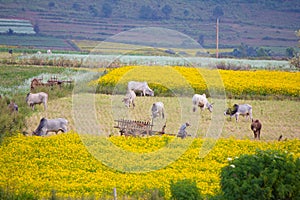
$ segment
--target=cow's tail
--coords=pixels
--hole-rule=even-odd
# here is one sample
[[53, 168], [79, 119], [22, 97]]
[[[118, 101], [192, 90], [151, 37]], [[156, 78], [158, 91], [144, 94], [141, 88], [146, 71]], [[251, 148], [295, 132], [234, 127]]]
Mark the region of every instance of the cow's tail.
[[253, 119], [252, 112], [252, 106], [249, 105], [249, 116], [252, 122]]
[[43, 102], [44, 106], [44, 110], [48, 109], [47, 108], [48, 95], [47, 93], [44, 97]]

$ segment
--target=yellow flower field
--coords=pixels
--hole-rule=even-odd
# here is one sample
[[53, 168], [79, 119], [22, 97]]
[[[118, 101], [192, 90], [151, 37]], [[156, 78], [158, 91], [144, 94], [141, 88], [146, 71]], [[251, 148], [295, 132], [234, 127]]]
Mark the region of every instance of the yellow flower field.
[[223, 94], [225, 89], [227, 95], [231, 95], [239, 97], [247, 95], [252, 96], [266, 96], [270, 95], [277, 96], [286, 96], [299, 98], [300, 94], [300, 72], [269, 71], [265, 70], [251, 71], [215, 70], [199, 68], [182, 67], [154, 66], [148, 67], [144, 66], [129, 66], [115, 69], [114, 69], [93, 84], [99, 84], [98, 87], [99, 92], [111, 93], [115, 90], [124, 90], [128, 81], [132, 80], [143, 81], [147, 81], [152, 89], [153, 88], [156, 94], [167, 95], [171, 92], [178, 94], [186, 94], [191, 91], [195, 91], [197, 93], [201, 93], [213, 90]]
[[[113, 187], [117, 187], [118, 197], [125, 196], [142, 196], [147, 197], [147, 191], [154, 189], [158, 189], [163, 190], [167, 199], [170, 197], [170, 180], [189, 179], [195, 180], [202, 194], [207, 195], [214, 195], [218, 193], [220, 189], [219, 183], [220, 179], [219, 174], [222, 167], [228, 164], [227, 157], [234, 158], [244, 154], [250, 154], [254, 153], [255, 149], [276, 149], [293, 153], [296, 157], [300, 156], [300, 140], [291, 140], [283, 142], [271, 141], [273, 142], [260, 142], [247, 140], [221, 139], [217, 140], [216, 144], [210, 152], [204, 157], [199, 156], [204, 140], [199, 138], [193, 140], [190, 146], [184, 154], [178, 159], [162, 169], [152, 171], [145, 173], [130, 173], [118, 171], [105, 166], [102, 162], [94, 158], [87, 150], [83, 144], [78, 134], [72, 133], [60, 134], [56, 136], [46, 137], [25, 137], [21, 135], [9, 138], [0, 147], [0, 187], [5, 188], [18, 193], [25, 192], [34, 194], [40, 198], [45, 198], [49, 197], [52, 191], [56, 191], [57, 196], [65, 198], [77, 198], [93, 196], [98, 198], [103, 197], [112, 198]], [[124, 150], [139, 153], [145, 153], [155, 151], [173, 140], [177, 140], [183, 143], [186, 141], [168, 136], [158, 137], [147, 138], [119, 137], [113, 137], [106, 139]], [[119, 157], [117, 159], [121, 165], [125, 158]], [[115, 156], [113, 151], [110, 156]], [[93, 143], [97, 146], [97, 140]]]

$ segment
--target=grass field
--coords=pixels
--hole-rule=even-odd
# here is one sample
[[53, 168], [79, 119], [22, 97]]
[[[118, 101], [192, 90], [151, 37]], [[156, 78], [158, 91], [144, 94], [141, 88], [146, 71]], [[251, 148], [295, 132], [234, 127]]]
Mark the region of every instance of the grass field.
[[[151, 112], [150, 111], [153, 102], [161, 101], [165, 104], [166, 110], [166, 119], [162, 120], [155, 119], [154, 124], [154, 130], [160, 130], [166, 121], [167, 126], [166, 131], [169, 133], [176, 134], [181, 124], [186, 120], [190, 120], [193, 126], [188, 133], [195, 134], [199, 137], [204, 137], [209, 136], [208, 130], [209, 126], [220, 126], [214, 122], [220, 123], [224, 123], [220, 137], [228, 138], [230, 137], [240, 139], [253, 139], [253, 134], [250, 128], [250, 121], [247, 121], [244, 117], [240, 117], [238, 123], [236, 123], [234, 117], [231, 121], [228, 117], [223, 116], [223, 111], [219, 109], [219, 113], [211, 113], [207, 110], [202, 113], [199, 109], [196, 113], [192, 113], [192, 107], [191, 98], [187, 98], [179, 99], [175, 97], [138, 97], [136, 101], [136, 108], [127, 109], [121, 101], [122, 95], [111, 96], [111, 95], [96, 94], [95, 97], [91, 96], [83, 97], [85, 102], [90, 102], [90, 99], [95, 99], [95, 105], [86, 106], [86, 110], [96, 107], [95, 117], [91, 112], [87, 113], [76, 106], [84, 106], [76, 103], [78, 99], [83, 98], [74, 96], [73, 99], [69, 97], [60, 99], [49, 103], [47, 112], [43, 111], [42, 106], [38, 107], [39, 112], [36, 112], [33, 116], [28, 119], [28, 132], [33, 131], [38, 125], [40, 118], [45, 117], [51, 118], [64, 117], [68, 119], [70, 123], [70, 129], [75, 130], [80, 124], [75, 124], [73, 117], [77, 116], [72, 113], [72, 109], [77, 112], [80, 109], [82, 116], [88, 117], [84, 119], [92, 123], [83, 125], [87, 130], [95, 128], [94, 131], [101, 130], [101, 134], [108, 136], [109, 134], [119, 135], [118, 130], [113, 128], [115, 124], [114, 120], [125, 118], [129, 119], [150, 121]], [[300, 102], [287, 100], [277, 101], [271, 100], [267, 101], [251, 100], [232, 100], [226, 100], [226, 104], [243, 103], [250, 103], [253, 107], [253, 117], [260, 119], [263, 125], [261, 137], [262, 140], [277, 140], [281, 134], [288, 139], [292, 139], [299, 138], [300, 128], [299, 120]], [[79, 116], [75, 121], [80, 119], [84, 120]], [[100, 124], [91, 124], [95, 121]], [[217, 99], [211, 101], [217, 103]], [[217, 119], [211, 122], [214, 117]], [[222, 107], [222, 100], [220, 103]]]

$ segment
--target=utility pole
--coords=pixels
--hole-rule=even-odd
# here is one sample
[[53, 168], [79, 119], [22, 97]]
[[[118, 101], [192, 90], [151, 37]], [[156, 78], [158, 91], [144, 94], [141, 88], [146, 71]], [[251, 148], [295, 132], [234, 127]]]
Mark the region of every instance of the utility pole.
[[219, 49], [218, 45], [219, 47], [219, 18], [217, 18], [216, 27], [216, 58], [218, 58], [218, 53]]

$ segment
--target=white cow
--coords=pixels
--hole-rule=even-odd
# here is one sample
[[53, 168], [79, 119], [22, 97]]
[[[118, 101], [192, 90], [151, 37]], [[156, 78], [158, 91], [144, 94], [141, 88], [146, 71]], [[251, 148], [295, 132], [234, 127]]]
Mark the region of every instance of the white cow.
[[34, 109], [35, 104], [39, 104], [43, 103], [44, 107], [44, 110], [48, 109], [47, 108], [48, 94], [43, 92], [38, 92], [40, 93], [28, 93], [26, 97], [26, 102], [32, 109], [33, 111]]
[[197, 108], [198, 105], [203, 111], [206, 107], [211, 113], [213, 109], [213, 104], [210, 104], [208, 100], [207, 99], [205, 94], [199, 95], [200, 94], [195, 94], [192, 99], [193, 107], [193, 112], [195, 112]]
[[224, 115], [230, 115], [230, 117], [231, 119], [234, 115], [236, 119], [236, 123], [238, 121], [238, 117], [239, 115], [246, 116], [247, 119], [249, 115], [251, 120], [253, 119], [252, 116], [252, 106], [248, 104], [244, 104], [238, 105], [239, 104], [235, 104], [234, 103], [233, 108], [228, 108], [224, 113]]
[[47, 54], [52, 54], [52, 52], [49, 48], [47, 51]]
[[122, 103], [123, 101], [128, 108], [130, 107], [130, 105], [131, 103], [134, 109], [135, 105], [134, 101], [136, 97], [136, 95], [134, 91], [132, 90], [128, 90], [125, 97], [123, 98]]
[[154, 93], [152, 89], [151, 90], [147, 83], [148, 82], [141, 82], [133, 81], [129, 81], [128, 84], [128, 88], [126, 89], [130, 90], [142, 92], [141, 95], [147, 96], [146, 95], [146, 94], [150, 96], [154, 96]]
[[157, 118], [155, 117], [161, 116], [164, 120], [164, 104], [161, 102], [156, 102], [154, 103], [153, 104], [151, 109], [152, 113], [152, 119]]

